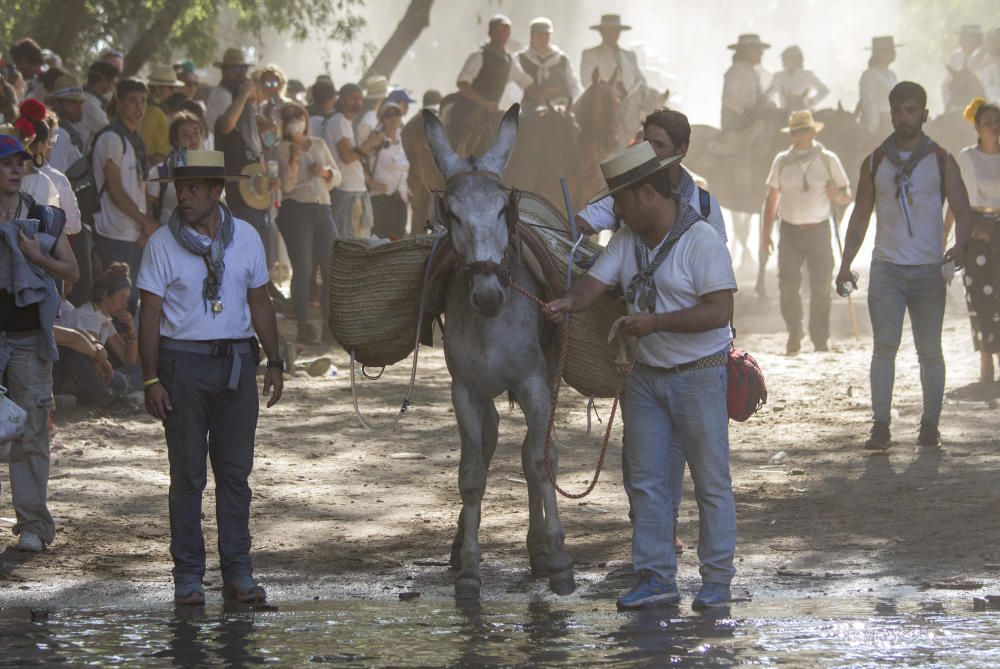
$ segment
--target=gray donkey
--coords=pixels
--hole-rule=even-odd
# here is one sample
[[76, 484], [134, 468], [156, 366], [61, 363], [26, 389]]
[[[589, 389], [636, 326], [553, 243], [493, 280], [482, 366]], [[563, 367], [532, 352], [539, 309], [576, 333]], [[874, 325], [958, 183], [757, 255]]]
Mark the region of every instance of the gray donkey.
[[[575, 589], [572, 561], [564, 546], [565, 533], [559, 518], [556, 493], [545, 473], [544, 450], [558, 350], [543, 345], [543, 330], [547, 325], [538, 305], [509, 288], [510, 281], [540, 297], [539, 284], [508, 246], [516, 215], [516, 201], [500, 180], [517, 136], [519, 105], [512, 106], [503, 117], [495, 144], [481, 157], [460, 158], [451, 147], [437, 115], [423, 111], [427, 141], [448, 186], [437, 208], [456, 254], [458, 268], [448, 287], [445, 312], [444, 352], [452, 380], [452, 397], [462, 446], [459, 479], [462, 507], [449, 563], [458, 573], [455, 583], [456, 598], [478, 599], [481, 590], [479, 528], [488, 468], [497, 446], [499, 417], [493, 401], [506, 391], [524, 412], [528, 430], [522, 446], [522, 465], [528, 486], [529, 518], [527, 545], [533, 576], [548, 575], [550, 586], [557, 594], [569, 594]], [[555, 449], [549, 454], [555, 472]]]

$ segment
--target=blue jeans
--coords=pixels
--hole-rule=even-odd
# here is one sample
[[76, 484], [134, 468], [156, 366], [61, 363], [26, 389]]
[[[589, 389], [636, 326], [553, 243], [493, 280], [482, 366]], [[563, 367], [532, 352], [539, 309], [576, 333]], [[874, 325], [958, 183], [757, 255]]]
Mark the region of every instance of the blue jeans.
[[[357, 237], [370, 237], [373, 232], [374, 219], [372, 205], [369, 193], [365, 191], [345, 191], [338, 189], [331, 190], [331, 207], [339, 238], [350, 239]], [[354, 206], [360, 200], [362, 208], [357, 235], [353, 222]]]
[[164, 422], [170, 469], [169, 508], [174, 579], [176, 583], [200, 582], [205, 572], [205, 548], [201, 525], [202, 494], [207, 482], [207, 459], [211, 461], [215, 481], [216, 515], [222, 576], [227, 581], [251, 574], [249, 518], [252, 493], [247, 481], [253, 467], [254, 441], [259, 408], [255, 364], [251, 354], [243, 354], [238, 390], [229, 390], [228, 383], [233, 357], [215, 357], [160, 348], [157, 375], [170, 396], [173, 409]]
[[673, 536], [674, 502], [679, 495], [678, 480], [683, 474], [674, 453], [680, 447], [689, 466], [699, 511], [699, 535], [698, 554], [701, 565], [700, 572], [704, 581], [728, 584], [735, 573], [733, 565], [736, 536], [735, 505], [729, 468], [728, 415], [726, 401], [727, 369], [723, 366], [674, 374], [639, 364], [628, 375], [623, 413], [627, 434], [623, 452], [624, 480], [633, 516], [633, 568], [637, 572], [648, 568], [664, 579], [674, 578], [677, 570]]
[[874, 338], [874, 346], [870, 372], [873, 415], [875, 421], [890, 422], [896, 356], [901, 339], [904, 313], [909, 310], [914, 342], [919, 360], [921, 385], [923, 392], [923, 410], [921, 421], [937, 425], [941, 413], [945, 382], [945, 365], [942, 352], [942, 328], [946, 299], [946, 286], [941, 274], [939, 265], [904, 266], [873, 259], [869, 282], [868, 303]]

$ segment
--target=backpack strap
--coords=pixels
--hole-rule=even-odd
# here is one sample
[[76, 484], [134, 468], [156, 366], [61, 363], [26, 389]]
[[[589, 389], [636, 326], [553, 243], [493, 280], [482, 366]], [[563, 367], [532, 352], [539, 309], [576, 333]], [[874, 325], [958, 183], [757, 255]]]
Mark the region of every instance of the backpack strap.
[[[124, 156], [127, 151], [127, 140], [124, 136], [113, 123], [106, 126], [96, 133], [92, 140], [90, 149], [88, 162], [90, 163], [92, 172], [94, 172], [93, 163], [93, 155], [96, 144], [99, 137], [109, 131], [115, 133], [120, 139], [122, 143], [123, 159], [124, 161]], [[107, 180], [105, 179], [101, 187], [98, 188], [97, 197], [100, 198], [106, 190]]]
[[708, 191], [698, 186], [699, 204], [700, 212], [703, 218], [707, 221], [711, 211], [711, 196]]

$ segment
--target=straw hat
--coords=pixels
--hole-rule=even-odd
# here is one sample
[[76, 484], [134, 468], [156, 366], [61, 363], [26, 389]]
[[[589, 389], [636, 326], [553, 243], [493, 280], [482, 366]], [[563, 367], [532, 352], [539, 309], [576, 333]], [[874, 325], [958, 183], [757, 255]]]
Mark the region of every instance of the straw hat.
[[174, 68], [169, 65], [154, 65], [151, 69], [147, 82], [148, 86], [183, 87], [184, 83], [178, 80]]
[[227, 48], [221, 61], [214, 63], [214, 67], [221, 68], [235, 66], [241, 66], [248, 67], [254, 64], [248, 61], [245, 54], [241, 48]]
[[762, 41], [758, 34], [743, 34], [739, 35], [736, 43], [728, 45], [727, 49], [734, 50], [747, 47], [754, 47], [762, 49], [768, 49], [771, 45]]
[[381, 75], [378, 75], [368, 78], [364, 83], [366, 93], [365, 100], [379, 100], [387, 96], [389, 88], [389, 83], [387, 78]]
[[248, 206], [257, 210], [267, 210], [270, 206], [273, 196], [269, 183], [269, 179], [265, 165], [259, 163], [252, 163], [243, 169], [243, 174], [246, 178], [239, 182], [239, 189], [241, 197]]
[[196, 150], [183, 151], [177, 163], [167, 177], [158, 177], [150, 180], [156, 182], [173, 182], [178, 180], [203, 179], [220, 179], [228, 182], [245, 180], [248, 176], [226, 174], [224, 153], [220, 151]]
[[684, 155], [673, 156], [661, 161], [656, 156], [649, 142], [643, 141], [631, 146], [600, 164], [605, 181], [607, 185], [587, 202], [591, 204], [634, 184], [657, 172], [667, 168], [681, 161]]
[[871, 46], [866, 48], [866, 50], [873, 51], [881, 51], [895, 49], [904, 45], [894, 43], [894, 37], [890, 35], [891, 36], [878, 36], [872, 38]]
[[54, 83], [52, 91], [47, 94], [46, 101], [59, 99], [82, 102], [86, 100], [84, 91], [75, 77], [69, 74], [65, 74], [58, 77]]
[[616, 14], [606, 14], [601, 16], [601, 22], [598, 24], [590, 26], [590, 29], [599, 31], [605, 29], [632, 30], [631, 26], [622, 24], [620, 15]]
[[811, 111], [807, 110], [793, 111], [789, 116], [788, 121], [788, 126], [780, 130], [785, 133], [791, 133], [800, 130], [811, 128], [818, 133], [822, 130], [825, 124], [814, 120]]

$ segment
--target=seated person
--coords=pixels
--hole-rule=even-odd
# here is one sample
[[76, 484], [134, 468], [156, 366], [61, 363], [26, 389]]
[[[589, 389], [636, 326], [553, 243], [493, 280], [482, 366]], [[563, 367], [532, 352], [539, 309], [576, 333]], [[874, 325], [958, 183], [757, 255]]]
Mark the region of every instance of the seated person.
[[128, 388], [128, 382], [124, 375], [114, 370], [108, 358], [107, 350], [87, 333], [65, 326], [55, 325], [53, 329], [55, 339], [59, 352], [59, 359], [53, 367], [53, 380], [55, 394], [75, 396], [79, 404], [103, 408], [109, 407], [125, 398]]
[[128, 300], [132, 287], [129, 277], [129, 268], [126, 263], [116, 262], [95, 278], [90, 301], [74, 310], [75, 328], [89, 334], [107, 349], [113, 366], [124, 374], [129, 381], [129, 387], [134, 390], [141, 390], [141, 372], [139, 366], [138, 345], [133, 317], [128, 310]]

